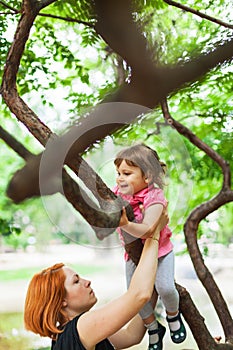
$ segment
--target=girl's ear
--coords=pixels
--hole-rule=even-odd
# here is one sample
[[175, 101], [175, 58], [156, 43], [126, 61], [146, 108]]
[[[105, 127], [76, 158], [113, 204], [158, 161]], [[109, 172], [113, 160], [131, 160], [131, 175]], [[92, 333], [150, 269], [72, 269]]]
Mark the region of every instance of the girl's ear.
[[151, 183], [152, 181], [152, 176], [150, 174], [146, 174], [145, 177], [144, 181], [146, 182], [144, 183]]

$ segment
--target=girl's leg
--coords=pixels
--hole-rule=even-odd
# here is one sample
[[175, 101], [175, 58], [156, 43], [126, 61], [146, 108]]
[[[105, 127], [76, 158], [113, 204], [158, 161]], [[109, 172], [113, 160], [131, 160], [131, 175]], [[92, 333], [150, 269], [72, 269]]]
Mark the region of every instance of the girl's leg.
[[174, 275], [174, 252], [172, 251], [164, 256], [159, 258], [155, 284], [156, 289], [161, 298], [167, 312], [173, 314], [177, 312], [179, 308], [179, 295], [177, 290], [175, 286]]
[[179, 295], [177, 290], [175, 286], [174, 275], [174, 253], [173, 251], [163, 257], [159, 258], [157, 273], [156, 278], [156, 284], [155, 282], [156, 289], [161, 298], [166, 309], [167, 315], [167, 319], [173, 341], [176, 342], [176, 337], [178, 342], [182, 342], [186, 337], [186, 332], [182, 321], [180, 317], [179, 310]]

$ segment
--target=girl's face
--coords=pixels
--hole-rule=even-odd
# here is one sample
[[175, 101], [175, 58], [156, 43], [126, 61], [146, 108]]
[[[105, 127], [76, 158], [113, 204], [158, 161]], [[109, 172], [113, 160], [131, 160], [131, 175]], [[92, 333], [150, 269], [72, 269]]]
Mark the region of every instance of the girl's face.
[[143, 175], [141, 170], [139, 167], [135, 166], [131, 166], [126, 163], [124, 159], [120, 165], [120, 166], [116, 168], [118, 175], [116, 181], [118, 186], [121, 193], [127, 195], [129, 194], [132, 195], [147, 187], [148, 185], [148, 179]]
[[66, 277], [64, 285], [65, 286], [66, 294], [63, 304], [64, 310], [66, 310], [68, 317], [72, 318], [80, 313], [88, 311], [97, 301], [97, 299], [93, 290], [91, 287], [91, 282], [82, 278], [71, 269], [64, 266], [63, 269]]

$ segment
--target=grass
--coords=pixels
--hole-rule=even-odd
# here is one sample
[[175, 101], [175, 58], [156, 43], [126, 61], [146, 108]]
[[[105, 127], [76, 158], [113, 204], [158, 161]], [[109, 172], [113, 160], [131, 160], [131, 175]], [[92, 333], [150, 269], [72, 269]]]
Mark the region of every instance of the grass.
[[36, 336], [32, 335], [24, 330], [23, 319], [23, 313], [2, 313], [0, 316], [0, 350], [48, 350], [51, 348], [38, 348], [38, 346], [34, 346], [31, 344], [35, 343]]
[[[13, 280], [25, 280], [29, 279], [36, 273], [41, 271], [44, 267], [45, 266], [40, 266], [42, 267], [24, 268], [17, 269], [1, 270], [0, 273], [0, 282], [5, 282]], [[80, 265], [70, 265], [71, 268], [75, 270], [79, 274], [82, 276], [91, 275], [99, 272], [103, 272], [108, 270], [110, 268], [107, 266], [100, 266]]]
[[4, 314], [0, 314], [0, 332], [1, 336], [0, 341], [0, 350], [7, 350], [5, 349], [12, 350], [23, 350], [30, 349], [30, 343], [28, 338], [24, 336], [20, 335], [20, 334], [23, 330], [23, 314], [21, 313], [2, 313]]
[[21, 313], [0, 313], [0, 333], [2, 334], [8, 332], [12, 329], [18, 329], [22, 327], [23, 323], [23, 314]]
[[4, 270], [0, 271], [0, 282], [5, 282], [13, 280], [22, 280], [31, 278], [32, 275], [37, 272], [41, 270], [37, 268], [22, 268], [20, 269], [16, 269]]

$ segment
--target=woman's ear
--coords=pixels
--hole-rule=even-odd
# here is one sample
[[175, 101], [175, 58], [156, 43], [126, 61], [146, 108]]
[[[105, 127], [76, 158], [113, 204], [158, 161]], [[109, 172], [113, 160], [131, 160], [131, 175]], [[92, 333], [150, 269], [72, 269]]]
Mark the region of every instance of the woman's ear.
[[66, 300], [63, 300], [62, 302], [62, 306], [63, 308], [67, 307], [68, 304], [67, 304]]

